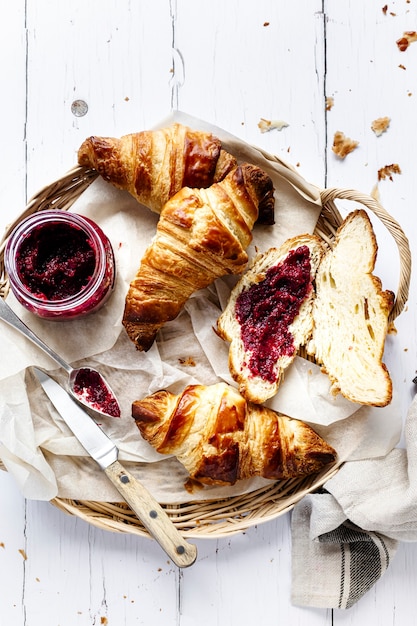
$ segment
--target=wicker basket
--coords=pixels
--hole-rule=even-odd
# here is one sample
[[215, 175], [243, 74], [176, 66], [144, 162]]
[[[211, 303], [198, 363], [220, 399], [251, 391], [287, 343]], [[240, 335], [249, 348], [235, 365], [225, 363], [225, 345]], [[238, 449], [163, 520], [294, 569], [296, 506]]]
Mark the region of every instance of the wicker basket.
[[[185, 537], [215, 538], [228, 536], [273, 519], [289, 511], [304, 495], [317, 489], [336, 473], [339, 468], [336, 464], [316, 475], [276, 482], [250, 493], [213, 501], [190, 502], [178, 505], [162, 505], [175, 525]], [[387, 228], [396, 242], [400, 258], [400, 276], [395, 302], [390, 319], [392, 323], [401, 312], [408, 298], [411, 269], [411, 256], [408, 241], [399, 224], [371, 197], [352, 190], [326, 189], [321, 192], [322, 209], [315, 232], [331, 246], [336, 230], [343, 220], [335, 204], [336, 199], [350, 200], [359, 203], [376, 215]], [[57, 181], [40, 190], [29, 202], [25, 210], [7, 229], [0, 243], [0, 296], [5, 297], [10, 289], [4, 267], [4, 251], [6, 242], [11, 232], [22, 219], [35, 212], [53, 208], [67, 210], [98, 176], [96, 171], [77, 166]], [[145, 536], [149, 536], [145, 528], [126, 504], [73, 500], [56, 498], [50, 502], [60, 509], [102, 529]], [[0, 459], [0, 469], [4, 469]]]

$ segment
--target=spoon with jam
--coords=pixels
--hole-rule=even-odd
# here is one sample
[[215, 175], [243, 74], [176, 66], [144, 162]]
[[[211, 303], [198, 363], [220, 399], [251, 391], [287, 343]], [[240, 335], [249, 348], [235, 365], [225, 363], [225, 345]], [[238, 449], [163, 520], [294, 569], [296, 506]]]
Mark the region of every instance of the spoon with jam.
[[120, 407], [115, 395], [102, 375], [95, 369], [88, 367], [72, 368], [66, 361], [39, 338], [18, 316], [4, 300], [1, 296], [0, 299], [0, 318], [9, 325], [17, 330], [41, 349], [61, 367], [68, 373], [68, 391], [75, 399], [88, 408], [104, 415], [115, 417], [120, 417]]

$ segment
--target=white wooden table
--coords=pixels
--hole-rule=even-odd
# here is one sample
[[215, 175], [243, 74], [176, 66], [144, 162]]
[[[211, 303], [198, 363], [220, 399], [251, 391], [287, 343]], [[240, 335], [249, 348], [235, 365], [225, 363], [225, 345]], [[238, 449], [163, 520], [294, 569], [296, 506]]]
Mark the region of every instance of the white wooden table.
[[[75, 165], [77, 148], [89, 134], [118, 135], [152, 127], [176, 108], [218, 125], [296, 166], [306, 179], [320, 186], [350, 187], [369, 194], [378, 182], [378, 169], [397, 162], [402, 172], [378, 183], [381, 204], [399, 221], [410, 238], [413, 255], [417, 252], [415, 218], [417, 189], [416, 160], [417, 42], [401, 52], [395, 41], [417, 28], [417, 0], [398, 0], [390, 3], [330, 0], [258, 0], [252, 3], [233, 0], [160, 0], [129, 2], [125, 0], [49, 0], [1, 2], [2, 34], [0, 41], [1, 126], [0, 179], [0, 228], [21, 212], [30, 196]], [[193, 567], [179, 572], [152, 540], [102, 531], [43, 502], [24, 501], [8, 473], [0, 471], [0, 626], [148, 625], [202, 626], [288, 623], [302, 626], [355, 624], [402, 625], [415, 623], [415, 590], [417, 582], [417, 545], [402, 544], [388, 572], [358, 604], [348, 611], [300, 609], [290, 604], [290, 516], [286, 515], [229, 539], [197, 540], [199, 559]], [[417, 290], [413, 280], [408, 307], [397, 321], [398, 358], [393, 376], [401, 397], [404, 418], [414, 391], [411, 381], [416, 369]], [[385, 285], [395, 290], [399, 268], [394, 253], [381, 254], [378, 271]], [[337, 130], [360, 142], [358, 148], [341, 161], [330, 149]], [[261, 118], [286, 121], [288, 127], [262, 134], [257, 126]], [[385, 116], [392, 118], [388, 131], [378, 138], [371, 129], [372, 120]], [[79, 99], [88, 105], [88, 113], [80, 116], [72, 104]], [[388, 245], [389, 234], [377, 232], [381, 251]], [[326, 110], [326, 98], [333, 98], [333, 106]]]

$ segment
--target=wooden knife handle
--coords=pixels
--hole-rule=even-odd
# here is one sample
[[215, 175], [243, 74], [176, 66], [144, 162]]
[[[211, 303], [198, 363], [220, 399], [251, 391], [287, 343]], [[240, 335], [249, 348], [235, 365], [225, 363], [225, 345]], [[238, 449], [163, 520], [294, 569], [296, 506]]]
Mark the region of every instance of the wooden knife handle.
[[144, 486], [117, 461], [104, 469], [107, 476], [146, 528], [176, 565], [180, 567], [188, 567], [195, 562], [197, 555], [197, 550], [195, 545], [187, 543], [172, 522], [164, 510]]

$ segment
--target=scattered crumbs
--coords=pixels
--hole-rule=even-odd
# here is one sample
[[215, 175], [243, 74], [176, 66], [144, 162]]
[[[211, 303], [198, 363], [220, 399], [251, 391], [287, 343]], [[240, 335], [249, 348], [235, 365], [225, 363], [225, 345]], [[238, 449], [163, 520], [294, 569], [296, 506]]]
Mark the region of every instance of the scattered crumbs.
[[301, 164], [299, 163], [301, 162], [297, 162], [296, 165], [296, 167], [300, 167]]
[[327, 98], [326, 96], [326, 102], [325, 100], [326, 106], [326, 111], [330, 111], [333, 108], [334, 104], [334, 99], [332, 96], [328, 96]]
[[162, 568], [160, 567], [156, 570], [159, 572], [163, 571], [162, 570]]
[[107, 617], [103, 616], [100, 619], [100, 623], [104, 625], [107, 625], [108, 624], [108, 620]]
[[0, 542], [0, 546], [1, 548], [5, 548], [5, 546], [4, 542]]
[[417, 41], [417, 32], [415, 31], [407, 31], [403, 33], [403, 37], [402, 37], [396, 41], [396, 43], [398, 47], [401, 52], [405, 51], [409, 47], [410, 43]]
[[371, 129], [372, 129], [376, 136], [380, 136], [383, 132], [386, 132], [389, 126], [391, 121], [389, 117], [382, 117], [374, 120], [371, 125]]
[[378, 170], [378, 180], [384, 180], [387, 178], [392, 181], [393, 180], [392, 175], [395, 174], [401, 174], [401, 170], [398, 164], [389, 164], [391, 165], [386, 165]]
[[396, 327], [395, 326], [394, 322], [391, 322], [388, 326], [387, 334], [394, 335], [396, 335], [398, 332]]
[[279, 130], [279, 131], [286, 127], [290, 126], [287, 122], [280, 120], [269, 120], [262, 118], [261, 118], [258, 124], [258, 126], [262, 134], [263, 133], [268, 132], [274, 129]]
[[123, 595], [123, 599], [127, 599], [127, 595]]
[[357, 148], [359, 142], [349, 138], [345, 136], [343, 132], [337, 131], [334, 135], [332, 150], [340, 159], [344, 159], [347, 155]]
[[382, 8], [382, 13], [383, 11], [384, 15], [386, 15], [388, 10], [388, 5], [384, 5]]
[[19, 552], [22, 556], [24, 560], [27, 560], [27, 555], [24, 549], [20, 549], [18, 550]]
[[195, 367], [196, 365], [196, 364], [195, 360], [191, 357], [185, 357], [187, 358], [180, 357], [178, 360], [181, 365], [189, 366], [191, 367]]
[[263, 26], [266, 27], [270, 25], [270, 22], [267, 21], [263, 23]]
[[399, 64], [398, 67], [401, 69], [406, 70], [406, 68], [403, 64]]
[[412, 96], [412, 92], [407, 92], [407, 96], [410, 96], [408, 97]]
[[189, 477], [184, 484], [184, 487], [187, 492], [191, 494], [195, 492], [201, 490], [205, 487], [199, 481], [190, 477]]
[[40, 582], [40, 581], [39, 577], [36, 577], [35, 580], [36, 582]]
[[124, 99], [127, 103], [130, 99], [127, 95]]
[[291, 148], [289, 147], [291, 146], [288, 146], [287, 151], [287, 153], [290, 153]]
[[408, 352], [408, 348], [405, 347], [404, 350], [404, 352]]

